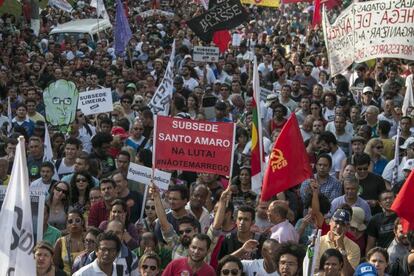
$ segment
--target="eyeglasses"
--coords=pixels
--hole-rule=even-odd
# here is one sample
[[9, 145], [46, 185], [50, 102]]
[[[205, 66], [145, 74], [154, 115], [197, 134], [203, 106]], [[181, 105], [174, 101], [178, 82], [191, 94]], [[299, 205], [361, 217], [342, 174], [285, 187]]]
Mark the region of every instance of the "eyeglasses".
[[58, 193], [59, 192], [66, 194], [68, 193], [68, 190], [63, 189], [57, 186], [56, 185], [55, 189]]
[[87, 182], [87, 179], [85, 178], [78, 178], [77, 177], [76, 182]]
[[70, 224], [79, 224], [83, 221], [79, 218], [74, 218], [76, 219], [68, 219], [67, 223]]
[[357, 170], [360, 171], [366, 171], [370, 168], [366, 167], [357, 167]]
[[187, 229], [186, 229], [182, 231], [178, 231], [179, 235], [181, 235], [185, 233], [188, 234], [192, 232], [194, 230], [189, 228]]
[[155, 266], [142, 265], [142, 269], [144, 270], [148, 270], [146, 269], [150, 268], [150, 270], [154, 271], [158, 268]]
[[85, 239], [84, 242], [86, 244], [94, 244], [97, 242], [95, 240], [91, 239]]
[[222, 269], [221, 272], [223, 275], [230, 275], [228, 274], [234, 275], [238, 275], [239, 271], [239, 269]]
[[151, 210], [149, 209], [154, 210], [155, 210], [155, 206], [145, 206], [146, 211], [147, 210]]

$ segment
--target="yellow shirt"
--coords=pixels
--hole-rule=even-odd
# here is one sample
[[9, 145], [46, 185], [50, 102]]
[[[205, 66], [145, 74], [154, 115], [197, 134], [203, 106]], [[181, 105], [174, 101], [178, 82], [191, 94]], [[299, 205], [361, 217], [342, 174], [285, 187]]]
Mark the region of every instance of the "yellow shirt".
[[[354, 242], [345, 236], [344, 238], [344, 242], [345, 250], [347, 254], [347, 258], [352, 267], [355, 269], [358, 265], [360, 261], [360, 250], [358, 245]], [[328, 234], [327, 234], [321, 237], [319, 250], [316, 262], [316, 267], [318, 271], [319, 269], [319, 265], [320, 259], [322, 255], [327, 249], [331, 248], [335, 248], [335, 244], [329, 240], [329, 231]]]

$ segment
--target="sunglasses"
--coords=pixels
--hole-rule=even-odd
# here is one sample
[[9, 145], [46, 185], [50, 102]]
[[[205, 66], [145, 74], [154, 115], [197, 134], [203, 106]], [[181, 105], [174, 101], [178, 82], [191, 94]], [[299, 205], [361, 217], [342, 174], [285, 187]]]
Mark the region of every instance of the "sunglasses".
[[144, 270], [148, 270], [146, 269], [150, 268], [150, 270], [154, 271], [158, 268], [155, 266], [142, 265], [142, 269]]
[[186, 229], [182, 231], [178, 231], [179, 235], [181, 235], [185, 233], [187, 234], [191, 233], [193, 229]]
[[61, 188], [56, 186], [55, 189], [58, 193], [59, 192], [66, 194], [68, 193], [68, 190], [64, 189]]
[[228, 274], [234, 275], [238, 275], [239, 271], [238, 269], [222, 269], [221, 272], [223, 275], [230, 275]]
[[83, 221], [79, 218], [74, 218], [76, 219], [68, 219], [67, 223], [70, 224], [79, 224]]
[[155, 206], [145, 206], [146, 211], [147, 210], [151, 210], [149, 209], [154, 210], [155, 210]]

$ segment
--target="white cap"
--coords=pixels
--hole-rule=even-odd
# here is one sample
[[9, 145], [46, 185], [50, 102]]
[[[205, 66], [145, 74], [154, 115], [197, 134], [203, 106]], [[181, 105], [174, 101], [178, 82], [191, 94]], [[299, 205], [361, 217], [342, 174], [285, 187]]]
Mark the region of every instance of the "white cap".
[[407, 138], [402, 146], [399, 147], [402, 149], [407, 149], [410, 145], [414, 143], [414, 137], [410, 137], [408, 138]]
[[403, 166], [402, 170], [405, 171], [403, 170], [408, 170], [410, 171], [414, 169], [414, 159], [410, 159], [406, 160]]

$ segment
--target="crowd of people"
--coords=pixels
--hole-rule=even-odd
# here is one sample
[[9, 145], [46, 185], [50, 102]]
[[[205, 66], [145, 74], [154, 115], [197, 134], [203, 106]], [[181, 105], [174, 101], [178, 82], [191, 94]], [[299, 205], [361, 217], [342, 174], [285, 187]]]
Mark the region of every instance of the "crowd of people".
[[[42, 11], [39, 36], [30, 31], [30, 18], [24, 8], [22, 17], [4, 13], [0, 18], [0, 119], [1, 131], [0, 154], [0, 184], [8, 186], [18, 137], [24, 135], [27, 143], [27, 164], [31, 189], [41, 189], [46, 196], [42, 239], [34, 247], [37, 275], [141, 275], [258, 276], [273, 275], [296, 276], [312, 268], [303, 265], [307, 246], [315, 241], [315, 231], [321, 230], [314, 272], [321, 276], [413, 275], [414, 271], [414, 232], [404, 232], [401, 220], [391, 209], [391, 205], [414, 166], [414, 107], [403, 110], [404, 92], [413, 86], [414, 64], [405, 60], [382, 58], [350, 66], [340, 74], [332, 76], [321, 27], [310, 28], [312, 9], [309, 3], [290, 4], [278, 9], [248, 6], [249, 16], [244, 24], [231, 31], [240, 41], [239, 45], [230, 45], [217, 62], [208, 63], [192, 61], [193, 46], [206, 45], [186, 25], [186, 20], [203, 11], [202, 3], [179, 0], [166, 2], [130, 0], [124, 4], [133, 35], [123, 56], [114, 55], [113, 29], [99, 34], [97, 41], [87, 36], [67, 36], [62, 40], [48, 33], [57, 25], [68, 21], [96, 17], [96, 10], [83, 1], [76, 1], [72, 14], [48, 7]], [[127, 178], [129, 163], [152, 167], [154, 114], [148, 105], [163, 78], [175, 39], [176, 51], [170, 116], [214, 122], [232, 122], [237, 124], [232, 179], [209, 173], [174, 171], [167, 192], [152, 184], [148, 187]], [[260, 82], [263, 91], [269, 91], [259, 103], [265, 156], [269, 155], [278, 136], [291, 114], [296, 114], [314, 176], [295, 187], [275, 195], [271, 201], [260, 201], [260, 193], [252, 190], [250, 157], [253, 113], [253, 56], [257, 57]], [[73, 82], [80, 93], [100, 88], [110, 88], [114, 104], [112, 112], [86, 116], [80, 109], [65, 132], [48, 124], [42, 93], [49, 84], [61, 79]], [[54, 161], [45, 161], [45, 127], [49, 130]], [[334, 20], [345, 7], [345, 2], [329, 11], [329, 17]], [[104, 1], [110, 20], [114, 23], [115, 11], [113, 3]], [[155, 8], [169, 12], [143, 16], [144, 12]], [[9, 101], [12, 121], [8, 116]]]

